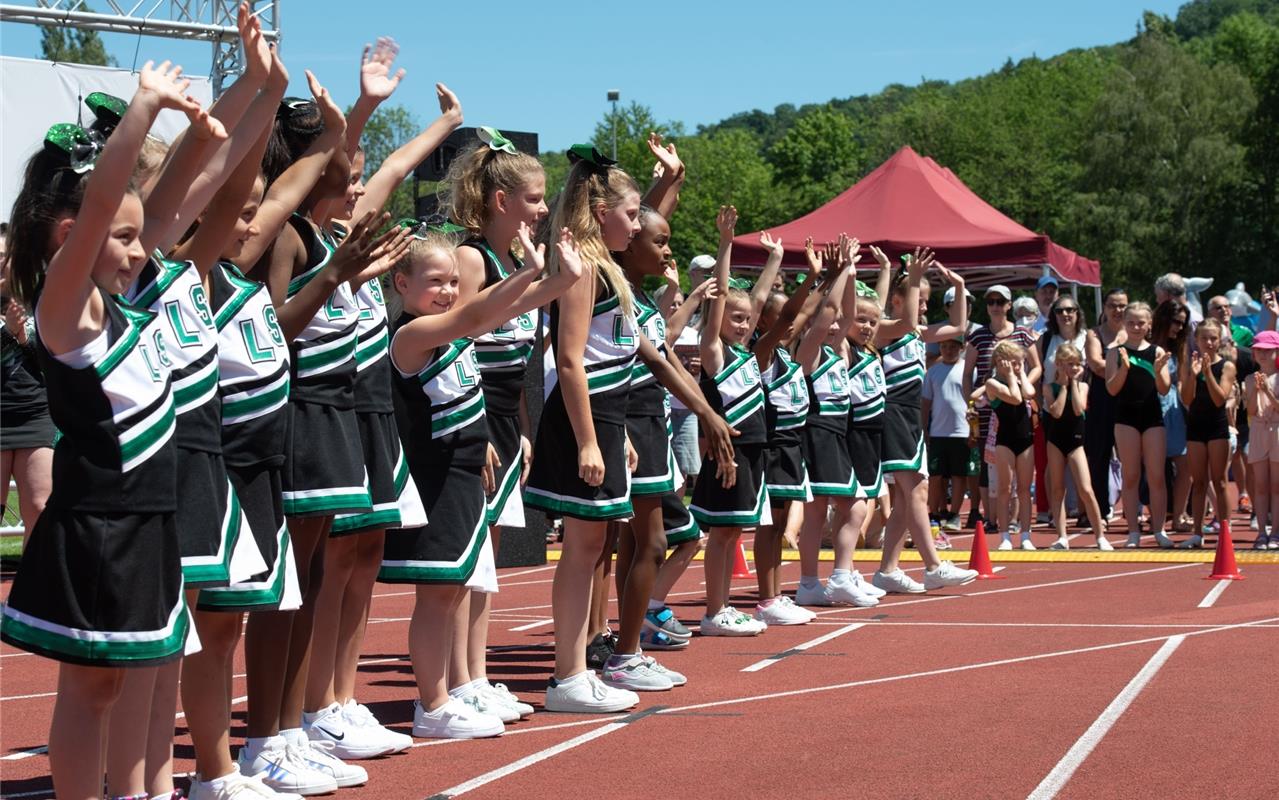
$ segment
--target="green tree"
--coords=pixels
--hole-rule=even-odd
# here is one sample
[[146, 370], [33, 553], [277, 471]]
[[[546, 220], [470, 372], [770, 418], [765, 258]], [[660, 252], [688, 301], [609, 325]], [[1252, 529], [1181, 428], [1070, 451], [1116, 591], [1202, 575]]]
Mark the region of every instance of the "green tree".
[[[75, 29], [61, 26], [41, 26], [41, 58], [50, 62], [73, 63], [101, 66], [115, 66], [117, 61], [107, 53], [100, 36], [96, 31]], [[93, 10], [86, 2], [80, 10], [88, 12]]]
[[863, 150], [856, 134], [856, 126], [852, 116], [836, 110], [828, 104], [817, 108], [799, 117], [786, 133], [768, 151], [768, 160], [772, 164], [776, 181], [789, 190], [785, 199], [788, 212], [797, 215], [813, 210], [851, 186], [862, 173], [864, 165]]
[[786, 221], [787, 217], [779, 213], [772, 169], [762, 156], [760, 137], [749, 130], [737, 128], [682, 140], [678, 150], [687, 165], [688, 179], [680, 197], [680, 204], [672, 220], [672, 251], [683, 268], [693, 256], [702, 253], [714, 253], [719, 239], [714, 223], [717, 210], [723, 204], [734, 204], [739, 211], [738, 233], [749, 232]]

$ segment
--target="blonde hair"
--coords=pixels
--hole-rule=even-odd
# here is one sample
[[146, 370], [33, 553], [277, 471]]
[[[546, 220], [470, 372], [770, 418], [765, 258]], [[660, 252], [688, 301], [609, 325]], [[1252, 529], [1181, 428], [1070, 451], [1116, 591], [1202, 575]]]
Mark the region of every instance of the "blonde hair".
[[1064, 362], [1082, 364], [1083, 360], [1082, 352], [1071, 342], [1065, 342], [1058, 346], [1055, 356], [1055, 363], [1060, 364]]
[[405, 254], [393, 265], [392, 271], [398, 274], [411, 275], [416, 266], [433, 252], [439, 252], [455, 260], [458, 243], [456, 237], [449, 234], [432, 231], [422, 235], [414, 235]]
[[509, 194], [517, 191], [527, 184], [531, 176], [544, 173], [542, 166], [536, 158], [521, 152], [512, 153], [491, 149], [486, 143], [480, 143], [468, 152], [454, 159], [439, 190], [440, 207], [455, 223], [464, 227], [473, 235], [479, 235], [491, 216], [487, 204], [489, 196], [499, 189]]
[[[558, 232], [565, 227], [569, 230], [580, 252], [583, 263], [593, 268], [617, 295], [624, 314], [633, 315], [633, 294], [622, 268], [614, 261], [602, 237], [602, 231], [593, 211], [599, 203], [610, 209], [619, 205], [629, 191], [639, 195], [638, 185], [625, 171], [611, 166], [602, 172], [594, 165], [586, 161], [580, 161], [571, 168], [566, 180], [565, 187], [556, 204], [547, 230], [552, 243], [558, 239]], [[558, 250], [548, 246], [548, 275], [559, 272]]]
[[992, 353], [992, 361], [1002, 358], [1006, 358], [1014, 361], [1023, 359], [1025, 356], [1025, 350], [1021, 345], [1014, 341], [1006, 339], [998, 343], [995, 347]]
[[874, 310], [874, 315], [878, 318], [882, 318], [883, 313], [883, 309], [880, 305], [878, 300], [874, 297], [864, 295], [860, 295], [856, 298], [855, 305], [856, 310]]
[[1129, 315], [1134, 313], [1143, 312], [1153, 319], [1153, 313], [1150, 306], [1146, 303], [1142, 301], [1132, 301], [1127, 306], [1125, 310], [1125, 318]]
[[1208, 330], [1217, 332], [1219, 340], [1223, 339], [1223, 327], [1217, 319], [1213, 318], [1207, 318], [1197, 324], [1195, 333], [1196, 339], [1202, 331]]
[[162, 140], [148, 133], [145, 138], [133, 171], [133, 181], [136, 186], [143, 187], [157, 175], [167, 156], [170, 146]]

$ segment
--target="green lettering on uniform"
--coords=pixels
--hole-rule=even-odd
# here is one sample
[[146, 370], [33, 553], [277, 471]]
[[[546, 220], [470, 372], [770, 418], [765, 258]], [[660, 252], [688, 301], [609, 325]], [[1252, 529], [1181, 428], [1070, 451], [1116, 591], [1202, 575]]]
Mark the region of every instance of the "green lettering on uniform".
[[268, 305], [264, 307], [263, 316], [267, 326], [269, 334], [272, 340], [276, 345], [281, 346], [285, 345], [283, 334], [278, 322], [277, 315], [274, 306]]
[[199, 332], [187, 330], [183, 321], [177, 300], [164, 302], [165, 310], [178, 345], [183, 348], [187, 348], [198, 345], [200, 341]]
[[260, 363], [274, 360], [274, 348], [268, 343], [259, 342], [256, 330], [252, 320], [244, 320], [239, 323], [246, 350], [252, 363]]
[[522, 330], [529, 331], [534, 331], [536, 328], [532, 313], [524, 313], [515, 318], [515, 322]]
[[324, 309], [326, 317], [329, 321], [341, 320], [344, 316], [343, 311], [334, 306], [335, 294], [325, 301]]
[[370, 293], [379, 304], [385, 304], [384, 298], [380, 283], [376, 278], [368, 283], [370, 291]]
[[478, 380], [471, 369], [469, 369], [465, 361], [459, 359], [455, 364], [459, 384], [464, 387], [468, 388], [474, 386]]
[[872, 375], [867, 372], [863, 372], [860, 377], [862, 383], [863, 391], [868, 394], [875, 392], [877, 382]]
[[153, 382], [158, 382], [162, 379], [160, 373], [153, 361], [151, 353], [144, 343], [138, 343], [138, 348], [141, 353], [152, 378]]
[[623, 347], [629, 347], [635, 344], [635, 340], [633, 336], [624, 333], [624, 318], [619, 315], [614, 319], [614, 343]]
[[158, 360], [161, 366], [168, 368], [172, 368], [172, 362], [167, 352], [166, 344], [161, 330], [156, 330], [153, 335], [153, 339], [155, 344]]
[[798, 381], [792, 381], [788, 384], [790, 391], [792, 402], [799, 403], [803, 401], [803, 397], [801, 393], [800, 385]]
[[193, 305], [200, 319], [206, 326], [210, 327], [214, 326], [213, 317], [208, 306], [207, 297], [202, 285], [197, 284], [192, 287], [190, 293]]

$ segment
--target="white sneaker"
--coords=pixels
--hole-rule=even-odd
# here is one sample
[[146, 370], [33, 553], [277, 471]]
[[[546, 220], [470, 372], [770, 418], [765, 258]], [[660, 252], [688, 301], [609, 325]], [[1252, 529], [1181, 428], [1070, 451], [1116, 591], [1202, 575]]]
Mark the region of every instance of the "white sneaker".
[[386, 745], [388, 753], [397, 753], [408, 749], [412, 744], [412, 737], [389, 729], [382, 725], [367, 707], [352, 698], [347, 701], [342, 710], [343, 717], [347, 724], [360, 727], [371, 731]]
[[1069, 540], [1066, 538], [1059, 538], [1052, 543], [1049, 548], [1051, 550], [1066, 551], [1070, 549]]
[[299, 800], [303, 795], [278, 792], [269, 787], [257, 776], [244, 776], [239, 773], [238, 765], [233, 765], [233, 772], [214, 781], [205, 781], [193, 777], [187, 797], [191, 800]]
[[704, 616], [701, 621], [700, 630], [702, 636], [755, 636], [766, 630], [768, 624], [739, 613], [733, 607], [725, 606], [712, 617]]
[[479, 713], [474, 706], [456, 698], [451, 698], [443, 705], [434, 711], [427, 711], [419, 701], [415, 701], [414, 713], [413, 736], [418, 738], [467, 739], [493, 737], [501, 735], [504, 731], [504, 725], [499, 717], [489, 714]]
[[237, 762], [238, 770], [242, 776], [259, 779], [268, 787], [276, 791], [306, 796], [332, 793], [336, 791], [338, 786], [333, 776], [310, 767], [283, 736], [277, 735], [269, 738], [259, 753], [249, 760], [247, 746], [241, 748]]
[[473, 708], [477, 714], [497, 716], [504, 724], [520, 720], [520, 713], [512, 707], [503, 703], [490, 702], [477, 688], [468, 688], [468, 693], [459, 697], [455, 695], [455, 697]]
[[785, 626], [806, 624], [817, 616], [812, 612], [791, 603], [785, 602], [780, 596], [767, 606], [757, 606], [754, 613], [754, 618], [767, 624]]
[[295, 759], [299, 760], [312, 770], [333, 778], [338, 788], [347, 788], [364, 784], [368, 779], [367, 772], [360, 766], [346, 763], [334, 755], [330, 744], [326, 742], [311, 741], [303, 730], [299, 730], [292, 734], [283, 734]]
[[614, 656], [609, 658], [601, 672], [603, 682], [610, 687], [638, 692], [643, 691], [667, 691], [674, 687], [673, 682], [667, 677], [651, 667], [649, 662], [657, 663], [638, 654], [622, 657]]
[[850, 578], [838, 582], [833, 578], [827, 583], [827, 593], [833, 603], [840, 605], [850, 605], [862, 608], [868, 608], [877, 606], [879, 602], [878, 598], [863, 592], [858, 584]]
[[819, 582], [815, 588], [805, 587], [802, 583], [796, 590], [795, 603], [801, 606], [815, 606], [822, 607], [832, 605], [832, 601], [827, 593], [825, 586]]
[[878, 599], [886, 596], [887, 592], [867, 581], [863, 577], [858, 571], [853, 571], [851, 574], [854, 582], [858, 587], [860, 591]]
[[568, 713], [615, 713], [624, 711], [639, 704], [639, 695], [632, 691], [609, 687], [599, 680], [590, 670], [563, 681], [550, 680], [543, 707], [548, 711]]
[[872, 585], [888, 593], [899, 593], [912, 594], [925, 593], [926, 587], [908, 576], [899, 568], [889, 573], [878, 571], [874, 574], [871, 581]]
[[924, 585], [928, 590], [963, 585], [971, 582], [977, 578], [978, 572], [974, 570], [957, 567], [953, 562], [943, 560], [935, 570], [926, 570], [924, 574]]
[[687, 677], [681, 673], [677, 672], [666, 667], [657, 662], [654, 658], [648, 656], [644, 656], [650, 669], [667, 678], [676, 687], [687, 685]]
[[1002, 551], [1010, 551], [1014, 549], [1012, 542], [1010, 537], [1006, 536], [1001, 539], [999, 546], [998, 544], [997, 550]]
[[791, 609], [802, 611], [807, 614], [811, 614], [814, 619], [816, 617], [816, 613], [800, 607], [795, 602], [790, 596], [783, 594], [777, 595], [777, 602]]
[[1113, 551], [1114, 548], [1111, 542], [1103, 536], [1097, 540], [1097, 546], [1100, 551]]
[[303, 728], [309, 740], [328, 744], [333, 755], [341, 759], [369, 759], [392, 752], [388, 742], [378, 735], [374, 730], [347, 724], [340, 705], [335, 702], [317, 713], [303, 713]]
[[480, 692], [485, 695], [486, 699], [504, 704], [511, 707], [520, 714], [521, 718], [531, 716], [534, 712], [533, 706], [523, 702], [502, 683], [493, 684], [485, 680], [479, 687]]
[[1022, 536], [1020, 544], [1020, 549], [1027, 551], [1033, 551], [1037, 549], [1033, 543], [1028, 533]]

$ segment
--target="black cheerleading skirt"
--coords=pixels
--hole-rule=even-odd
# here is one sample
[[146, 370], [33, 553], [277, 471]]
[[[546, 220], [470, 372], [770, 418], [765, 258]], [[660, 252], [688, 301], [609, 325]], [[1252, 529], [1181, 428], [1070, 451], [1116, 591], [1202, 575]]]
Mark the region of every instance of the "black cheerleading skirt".
[[465, 584], [471, 578], [488, 536], [488, 512], [481, 471], [476, 468], [444, 465], [427, 473], [419, 472], [422, 499], [429, 522], [419, 527], [388, 530], [385, 537], [384, 550], [378, 580], [387, 583], [434, 584]]
[[649, 416], [627, 416], [625, 427], [631, 443], [638, 456], [637, 466], [631, 477], [631, 495], [658, 495], [675, 491], [676, 465], [664, 414]]
[[56, 660], [80, 665], [108, 667], [150, 666], [169, 662], [182, 657], [190, 623], [184, 595], [178, 536], [173, 513], [90, 513], [48, 507], [37, 521], [29, 539], [0, 620], [0, 639], [11, 645]]
[[698, 524], [683, 501], [681, 496], [672, 492], [663, 495], [661, 500], [663, 520], [663, 527], [668, 548], [689, 541], [700, 539], [701, 533]]
[[369, 412], [356, 414], [365, 466], [367, 474], [371, 511], [335, 515], [329, 535], [336, 536], [400, 527], [413, 527], [425, 524], [426, 519], [421, 507], [421, 501], [404, 456], [393, 413]]
[[709, 454], [704, 458], [689, 510], [694, 518], [702, 528], [719, 527], [751, 527], [772, 522], [764, 476], [764, 445], [735, 445], [734, 450], [736, 465], [736, 483], [731, 489], [725, 489], [716, 475], [716, 460]]
[[921, 423], [920, 411], [918, 407], [888, 402], [885, 408], [881, 455], [883, 472], [888, 473], [899, 471], [916, 472], [926, 476], [927, 472], [926, 450]]
[[33, 413], [16, 413], [12, 412], [0, 414], [0, 449], [5, 451], [44, 448], [52, 448], [57, 431], [45, 407]]
[[853, 464], [857, 487], [856, 498], [876, 498], [884, 494], [883, 465], [881, 456], [883, 433], [882, 428], [850, 428], [847, 433], [847, 447]]
[[227, 586], [201, 589], [197, 604], [198, 610], [223, 612], [293, 610], [301, 606], [300, 586], [282, 504], [280, 468], [269, 465], [253, 467], [228, 467], [228, 476], [244, 515], [247, 533], [255, 543], [264, 563], [263, 569], [245, 580], [234, 582]]
[[177, 495], [180, 500], [175, 517], [184, 579], [187, 589], [226, 585], [230, 582], [231, 560], [243, 528], [241, 508], [227, 477], [226, 467], [220, 454], [177, 448]]
[[286, 461], [283, 473], [283, 494], [285, 515], [298, 517], [330, 516], [349, 513], [365, 513], [372, 510], [357, 416], [355, 412], [321, 404], [291, 401], [292, 421], [286, 442]]
[[802, 439], [803, 428], [775, 431], [765, 449], [765, 482], [771, 503], [775, 506], [780, 506], [791, 500], [807, 501], [812, 499], [813, 495]]
[[496, 489], [487, 502], [489, 524], [521, 528], [525, 526], [525, 520], [523, 500], [518, 489], [523, 470], [523, 452], [521, 446], [521, 430], [518, 416], [501, 415], [488, 411], [486, 415], [490, 440], [500, 460], [500, 466], [495, 477]]
[[857, 481], [845, 432], [810, 424], [804, 430], [804, 454], [809, 472], [813, 496], [840, 497], [854, 497], [857, 493]]
[[578, 476], [578, 448], [575, 436], [559, 393], [553, 393], [544, 408], [537, 436], [529, 479], [524, 490], [524, 503], [553, 515], [596, 521], [630, 518], [633, 514], [630, 499], [630, 474], [628, 470], [625, 445], [626, 434], [624, 424], [607, 422], [595, 416], [593, 422], [597, 442], [606, 472], [600, 486], [592, 487]]

